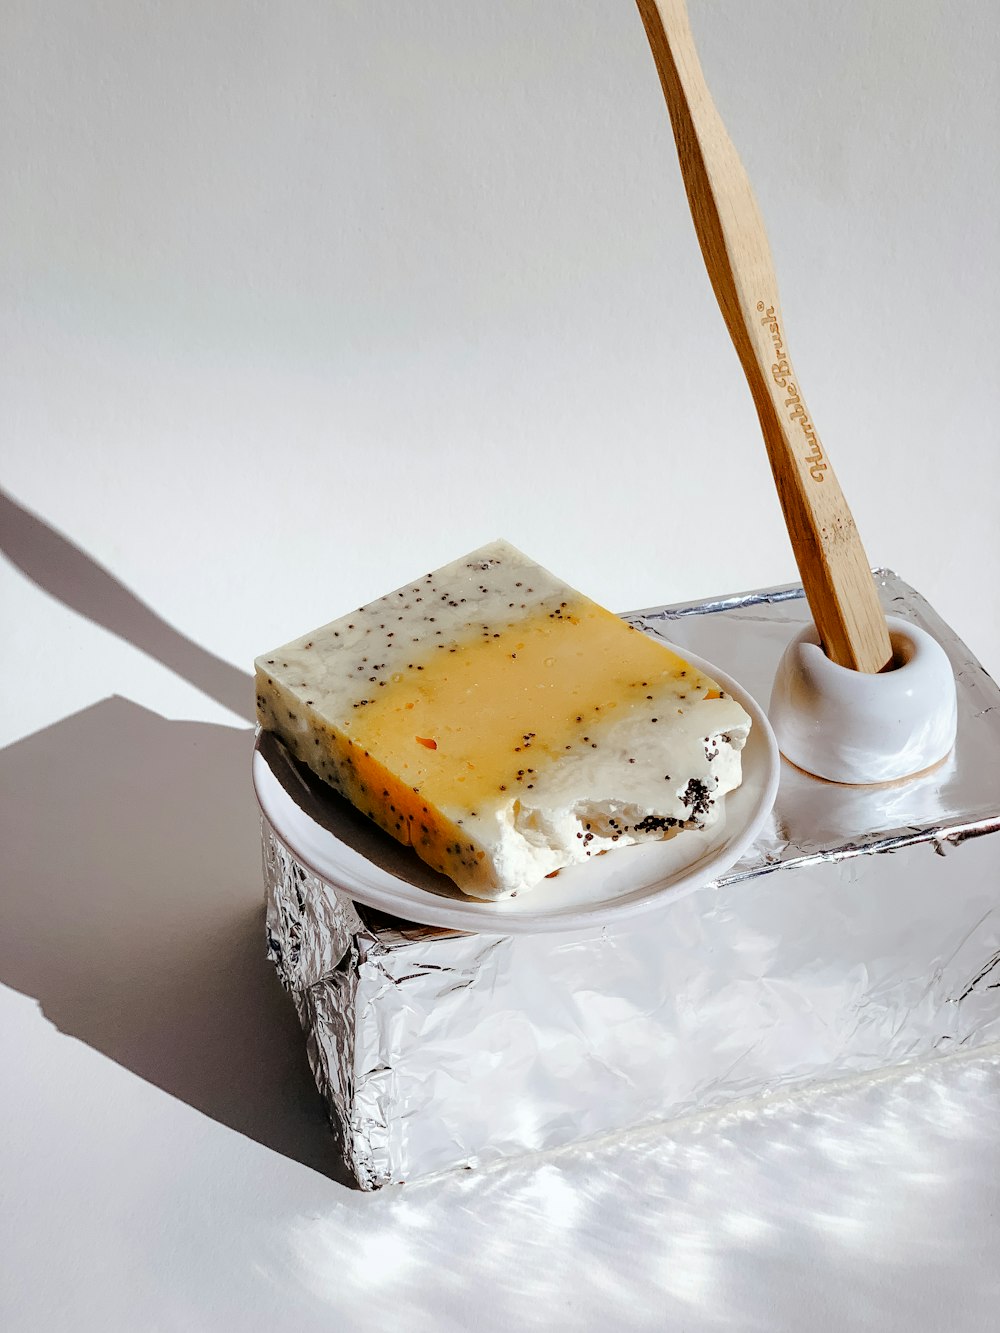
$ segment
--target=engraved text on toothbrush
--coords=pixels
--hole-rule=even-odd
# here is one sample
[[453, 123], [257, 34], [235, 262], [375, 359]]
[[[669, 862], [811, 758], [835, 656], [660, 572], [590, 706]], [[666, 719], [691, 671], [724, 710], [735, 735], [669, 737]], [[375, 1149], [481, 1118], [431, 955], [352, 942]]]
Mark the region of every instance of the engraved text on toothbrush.
[[765, 307], [764, 301], [758, 301], [756, 307], [761, 316], [761, 324], [767, 328], [770, 334], [776, 359], [771, 368], [772, 376], [776, 385], [789, 395], [784, 401], [790, 420], [797, 421], [811, 451], [803, 457], [809, 467], [810, 474], [816, 482], [822, 482], [827, 466], [822, 447], [805, 409], [795, 384], [791, 378], [791, 367], [785, 351], [783, 339], [777, 319], [775, 305]]

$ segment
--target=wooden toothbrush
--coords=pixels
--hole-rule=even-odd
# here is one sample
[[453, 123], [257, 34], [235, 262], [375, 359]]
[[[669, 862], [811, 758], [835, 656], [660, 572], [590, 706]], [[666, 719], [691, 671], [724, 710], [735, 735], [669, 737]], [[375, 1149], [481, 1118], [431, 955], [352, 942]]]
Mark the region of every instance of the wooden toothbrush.
[[775, 275], [765, 230], [746, 174], [707, 87], [695, 47], [684, 0], [637, 0], [665, 95], [693, 221], [714, 291], [747, 379], [759, 417], [774, 479], [803, 585], [826, 655], [838, 665], [873, 674], [891, 665], [892, 649], [869, 563], [852, 516], [809, 413], [789, 357]]

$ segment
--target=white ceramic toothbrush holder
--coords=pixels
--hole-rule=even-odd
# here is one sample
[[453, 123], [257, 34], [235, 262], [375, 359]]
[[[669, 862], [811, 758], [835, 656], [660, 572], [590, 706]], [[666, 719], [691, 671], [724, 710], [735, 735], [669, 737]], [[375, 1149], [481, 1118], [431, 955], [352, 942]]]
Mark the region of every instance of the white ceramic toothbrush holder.
[[887, 617], [895, 665], [880, 674], [863, 673], [837, 665], [824, 654], [815, 626], [810, 624], [788, 645], [779, 664], [771, 697], [769, 717], [782, 753], [795, 765], [813, 775], [840, 783], [868, 785], [895, 781], [921, 773], [941, 761], [953, 748], [957, 724], [957, 697], [953, 670], [944, 649], [927, 631], [896, 617]]

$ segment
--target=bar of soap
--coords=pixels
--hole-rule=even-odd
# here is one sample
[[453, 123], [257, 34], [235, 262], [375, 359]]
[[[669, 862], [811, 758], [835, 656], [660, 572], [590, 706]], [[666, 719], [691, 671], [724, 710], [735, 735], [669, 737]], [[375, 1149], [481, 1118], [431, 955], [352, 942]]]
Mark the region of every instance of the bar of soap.
[[724, 795], [741, 783], [740, 753], [751, 725], [746, 711], [697, 668], [567, 585], [507, 543], [498, 540], [256, 660], [257, 707], [260, 724], [279, 735], [292, 753], [375, 822], [474, 898], [494, 899], [531, 888], [554, 871], [607, 850], [708, 826], [722, 816]]

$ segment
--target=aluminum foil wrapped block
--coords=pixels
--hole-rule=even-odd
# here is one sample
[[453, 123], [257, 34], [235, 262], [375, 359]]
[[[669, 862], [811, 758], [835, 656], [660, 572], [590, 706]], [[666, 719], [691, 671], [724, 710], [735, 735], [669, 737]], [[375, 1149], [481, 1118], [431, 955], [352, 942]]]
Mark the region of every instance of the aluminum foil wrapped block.
[[[876, 575], [885, 608], [927, 629], [946, 648], [956, 671], [960, 718], [956, 750], [937, 769], [915, 780], [884, 788], [845, 788], [811, 778], [784, 763], [773, 817], [752, 848], [723, 878], [619, 929], [501, 937], [460, 933], [393, 920], [358, 903], [305, 869], [263, 821], [269, 953], [306, 1030], [310, 1060], [349, 1165], [363, 1188], [562, 1145], [805, 1083], [828, 1081], [1000, 1039], [1000, 690], [920, 595], [888, 570]], [[656, 608], [627, 616], [632, 623], [716, 663], [765, 703], [781, 652], [810, 614], [798, 586], [684, 606]]]

